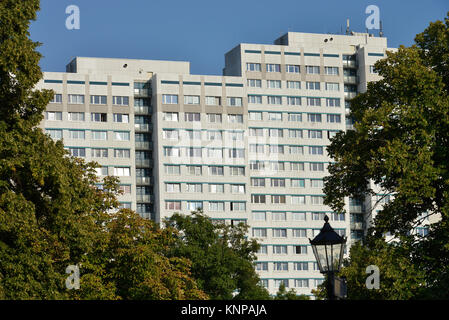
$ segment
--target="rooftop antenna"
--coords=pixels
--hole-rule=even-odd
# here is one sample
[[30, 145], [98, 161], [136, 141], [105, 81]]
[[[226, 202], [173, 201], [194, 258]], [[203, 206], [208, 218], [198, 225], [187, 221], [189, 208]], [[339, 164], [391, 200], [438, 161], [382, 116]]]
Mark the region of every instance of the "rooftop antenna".
[[350, 32], [350, 21], [351, 20], [347, 19], [347, 23], [346, 34], [347, 36]]
[[384, 36], [383, 30], [382, 21], [380, 21], [380, 27], [379, 36], [382, 37]]

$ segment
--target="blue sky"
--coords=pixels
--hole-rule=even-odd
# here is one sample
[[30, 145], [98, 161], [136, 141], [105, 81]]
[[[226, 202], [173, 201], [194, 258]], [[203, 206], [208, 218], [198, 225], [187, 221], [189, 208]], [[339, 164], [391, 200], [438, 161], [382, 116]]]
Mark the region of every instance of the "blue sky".
[[[365, 12], [367, 5], [377, 5], [380, 9], [380, 14], [389, 46], [411, 45], [416, 34], [423, 31], [431, 21], [443, 20], [449, 10], [449, 0], [372, 0], [368, 1], [362, 0], [238, 0], [219, 1], [215, 0], [192, 0], [188, 1], [172, 0], [130, 0], [126, 1], [108, 0], [41, 0], [41, 10], [38, 14], [38, 20], [31, 24], [31, 38], [44, 44], [38, 49], [44, 56], [41, 62], [42, 71], [65, 71], [65, 66], [73, 56], [81, 56], [190, 61], [192, 74], [221, 74], [224, 63], [224, 54], [240, 43], [257, 43], [272, 44], [274, 40], [287, 31], [321, 33], [340, 33], [341, 28], [345, 29], [346, 19], [350, 18], [351, 30], [365, 32], [365, 21], [368, 16]], [[80, 8], [81, 26], [80, 30], [67, 30], [65, 26], [67, 15], [65, 11], [68, 5], [76, 5]], [[376, 34], [379, 30], [371, 30]]]

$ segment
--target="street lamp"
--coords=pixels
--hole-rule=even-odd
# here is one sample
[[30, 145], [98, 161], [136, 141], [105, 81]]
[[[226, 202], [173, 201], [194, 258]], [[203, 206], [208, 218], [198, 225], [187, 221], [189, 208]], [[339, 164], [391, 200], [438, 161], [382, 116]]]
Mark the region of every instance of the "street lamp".
[[317, 236], [312, 240], [309, 239], [311, 245], [321, 273], [328, 275], [327, 292], [329, 300], [336, 300], [334, 289], [335, 273], [339, 272], [343, 256], [346, 239], [337, 234], [328, 222], [329, 218], [325, 216], [325, 221], [324, 225]]

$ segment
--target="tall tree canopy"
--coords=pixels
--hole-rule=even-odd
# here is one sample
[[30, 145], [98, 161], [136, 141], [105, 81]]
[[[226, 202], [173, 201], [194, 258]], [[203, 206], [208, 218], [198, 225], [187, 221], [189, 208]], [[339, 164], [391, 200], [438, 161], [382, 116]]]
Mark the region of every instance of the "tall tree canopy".
[[[94, 173], [96, 164], [70, 157], [63, 147], [62, 142], [55, 142], [37, 126], [43, 118], [43, 113], [54, 93], [48, 90], [35, 90], [35, 86], [42, 76], [38, 63], [41, 56], [36, 50], [39, 44], [30, 40], [28, 30], [30, 21], [35, 19], [39, 4], [39, 0], [2, 0], [0, 4], [0, 244], [0, 299], [202, 299], [207, 298], [190, 276], [190, 264], [187, 259], [174, 257], [168, 258], [165, 253], [174, 241], [171, 230], [158, 230], [151, 221], [145, 221], [134, 213], [124, 210], [117, 212], [118, 204], [116, 197], [118, 193], [117, 179], [110, 177], [103, 179], [104, 189], [100, 190], [95, 185], [100, 182]], [[65, 286], [67, 266], [78, 264], [81, 268], [81, 286], [79, 290], [68, 291]]]
[[[374, 182], [385, 193], [393, 194], [394, 198], [377, 213], [375, 220], [374, 237], [366, 239], [366, 249], [357, 248], [351, 255], [352, 264], [359, 263], [364, 255], [382, 255], [387, 252], [401, 253], [406, 260], [411, 260], [413, 265], [426, 272], [426, 277], [420, 284], [428, 289], [425, 293], [415, 293], [414, 297], [434, 296], [448, 298], [448, 290], [437, 290], [449, 286], [449, 246], [447, 241], [449, 232], [449, 36], [449, 18], [443, 21], [436, 21], [415, 38], [416, 44], [408, 48], [401, 46], [395, 53], [387, 52], [387, 58], [376, 62], [375, 67], [382, 79], [368, 84], [368, 90], [351, 100], [351, 115], [356, 121], [355, 130], [337, 134], [328, 148], [329, 155], [336, 160], [329, 167], [330, 176], [325, 179], [325, 203], [338, 211], [344, 211], [344, 197], [357, 197], [367, 194], [376, 194], [372, 187]], [[418, 242], [409, 234], [421, 221], [422, 214], [438, 217], [438, 222], [432, 225], [428, 236]], [[399, 244], [387, 244], [392, 247], [379, 246], [378, 242], [387, 231], [399, 238]], [[356, 284], [356, 276], [348, 278], [348, 287]], [[399, 245], [407, 250], [399, 250], [394, 247]], [[396, 273], [396, 277], [402, 277], [401, 273]], [[411, 280], [410, 287], [415, 286]]]

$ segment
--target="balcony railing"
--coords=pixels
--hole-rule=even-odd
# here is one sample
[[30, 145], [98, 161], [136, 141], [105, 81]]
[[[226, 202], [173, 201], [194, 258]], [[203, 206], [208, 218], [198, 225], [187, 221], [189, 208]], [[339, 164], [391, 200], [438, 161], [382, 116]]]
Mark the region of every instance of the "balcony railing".
[[150, 149], [152, 147], [152, 143], [150, 142], [135, 142], [135, 148], [138, 149]]
[[136, 201], [139, 202], [152, 202], [152, 195], [137, 195], [136, 197]]
[[365, 206], [363, 205], [350, 205], [349, 207], [349, 211], [352, 212], [357, 213], [361, 213], [365, 212]]
[[343, 60], [343, 67], [357, 68], [357, 61], [353, 60]]
[[134, 106], [135, 115], [136, 114], [151, 114], [151, 108], [148, 106]]
[[134, 91], [134, 95], [136, 96], [143, 97], [149, 97], [151, 94], [151, 92], [149, 88], [141, 89], [136, 89], [135, 87]]
[[151, 185], [152, 181], [151, 177], [136, 177], [136, 184], [139, 185]]
[[150, 159], [136, 159], [136, 167], [151, 167], [152, 164]]
[[362, 222], [351, 222], [350, 225], [351, 230], [364, 230], [364, 223]]
[[357, 92], [344, 92], [345, 99], [350, 99], [354, 98], [357, 94]]
[[148, 132], [150, 129], [150, 124], [135, 124], [135, 130], [138, 131]]
[[344, 76], [344, 83], [353, 84], [357, 84], [358, 82], [358, 77], [356, 76]]

